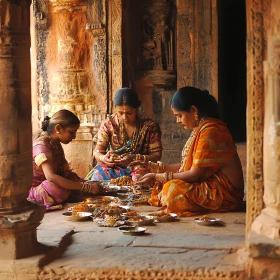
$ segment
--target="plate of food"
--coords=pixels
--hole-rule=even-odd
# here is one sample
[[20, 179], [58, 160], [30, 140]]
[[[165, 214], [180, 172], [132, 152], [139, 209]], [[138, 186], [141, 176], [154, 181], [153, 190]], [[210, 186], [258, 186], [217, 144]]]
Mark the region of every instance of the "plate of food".
[[199, 218], [195, 218], [194, 220], [198, 225], [209, 226], [224, 226], [224, 222], [221, 219], [217, 218], [209, 217], [205, 215], [203, 217]]
[[111, 196], [99, 196], [95, 197], [88, 197], [85, 199], [85, 203], [90, 204], [95, 204], [99, 205], [104, 204], [102, 205], [106, 204], [109, 204], [113, 202], [115, 203], [119, 202], [119, 198]]
[[102, 219], [103, 218], [99, 218], [93, 219], [93, 223], [94, 221], [98, 226], [103, 227], [118, 227], [126, 224], [126, 221], [123, 221], [113, 217], [109, 217]]
[[167, 213], [163, 211], [159, 211], [161, 212], [156, 212], [148, 214], [146, 217], [150, 217], [154, 219], [156, 223], [157, 222], [169, 222], [176, 221], [178, 217], [177, 214], [173, 213]]
[[135, 211], [129, 210], [125, 213], [122, 213], [121, 216], [128, 217], [128, 218], [131, 217], [139, 216], [139, 214]]
[[124, 234], [126, 235], [130, 235], [134, 236], [141, 235], [145, 234], [145, 233], [147, 229], [148, 228], [136, 226], [121, 226], [117, 229], [120, 231]]
[[67, 212], [62, 213], [62, 215], [66, 216], [66, 220], [71, 221], [87, 221], [91, 219], [92, 213], [88, 212], [74, 212], [74, 213], [69, 211]]
[[137, 216], [131, 216], [127, 221], [129, 224], [137, 226], [143, 226], [154, 225], [154, 218], [152, 217], [145, 216], [139, 215]]

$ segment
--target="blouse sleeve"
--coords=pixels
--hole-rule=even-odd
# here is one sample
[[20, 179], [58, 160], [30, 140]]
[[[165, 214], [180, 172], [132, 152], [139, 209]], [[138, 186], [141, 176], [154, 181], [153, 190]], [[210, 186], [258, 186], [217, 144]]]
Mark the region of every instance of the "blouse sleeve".
[[225, 163], [229, 161], [236, 152], [236, 147], [228, 130], [221, 130], [215, 127], [210, 127], [201, 131], [199, 137], [196, 149], [193, 155], [193, 162], [192, 167], [212, 167], [212, 171], [213, 173], [222, 167]]
[[33, 159], [35, 163], [38, 167], [44, 162], [48, 160], [52, 160], [52, 152], [49, 144], [43, 141], [41, 141], [39, 142], [34, 144], [33, 147]]
[[161, 130], [159, 124], [155, 123], [149, 127], [148, 132], [147, 138], [149, 139], [149, 143], [148, 150], [149, 154], [156, 152], [160, 152], [163, 150], [161, 138]]
[[48, 160], [46, 154], [42, 153], [38, 154], [38, 155], [34, 157], [34, 160], [38, 168], [39, 167], [40, 167], [42, 163]]
[[105, 152], [107, 148], [109, 143], [109, 131], [107, 121], [103, 121], [98, 131], [97, 135], [97, 139], [96, 146], [97, 144], [99, 148], [104, 149]]

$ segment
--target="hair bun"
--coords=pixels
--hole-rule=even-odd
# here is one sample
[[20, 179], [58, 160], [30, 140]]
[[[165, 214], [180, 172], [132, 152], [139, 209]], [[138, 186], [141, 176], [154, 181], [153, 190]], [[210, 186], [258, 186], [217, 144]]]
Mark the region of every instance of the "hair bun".
[[41, 128], [43, 131], [47, 131], [47, 130], [49, 123], [50, 117], [49, 116], [45, 116], [43, 122], [42, 120]]

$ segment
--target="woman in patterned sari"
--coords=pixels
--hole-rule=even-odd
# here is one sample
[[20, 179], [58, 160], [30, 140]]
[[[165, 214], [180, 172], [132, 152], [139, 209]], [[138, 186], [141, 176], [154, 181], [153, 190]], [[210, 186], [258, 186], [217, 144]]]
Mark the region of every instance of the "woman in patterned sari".
[[155, 206], [163, 206], [169, 212], [176, 213], [181, 216], [187, 216], [195, 214], [215, 211], [220, 212], [231, 211], [236, 209], [243, 203], [244, 189], [244, 183], [242, 169], [239, 157], [231, 135], [227, 128], [225, 123], [218, 119], [218, 105], [214, 97], [206, 91], [191, 87], [185, 87], [178, 90], [171, 99], [171, 108], [178, 123], [182, 125], [185, 129], [192, 129], [192, 132], [183, 149], [182, 154], [181, 164], [165, 165], [161, 162], [147, 164], [153, 173], [148, 173], [138, 180], [138, 184], [154, 183], [154, 186], [149, 203]]
[[35, 201], [45, 205], [47, 210], [58, 209], [62, 208], [61, 203], [70, 197], [79, 196], [81, 199], [81, 195], [80, 191], [88, 193], [97, 193], [103, 189], [97, 182], [84, 182], [84, 180], [78, 177], [78, 175], [70, 170], [68, 163], [65, 158], [63, 149], [61, 143], [66, 144], [70, 143], [76, 137], [76, 133], [80, 125], [79, 119], [71, 112], [67, 110], [60, 110], [54, 114], [50, 119], [47, 115], [42, 123], [42, 129], [45, 133], [37, 138], [33, 144], [33, 177], [32, 186], [29, 192], [28, 200]]
[[107, 118], [101, 125], [97, 135], [97, 143], [94, 152], [94, 156], [98, 163], [85, 178], [89, 180], [109, 180], [112, 178], [116, 178], [127, 175], [130, 175], [131, 171], [126, 167], [134, 160], [150, 161], [155, 162], [160, 160], [162, 154], [161, 131], [159, 125], [150, 119], [139, 116], [137, 112], [140, 105], [140, 102], [135, 91], [129, 88], [121, 88], [115, 93], [114, 100], [114, 106], [116, 110], [116, 113]]

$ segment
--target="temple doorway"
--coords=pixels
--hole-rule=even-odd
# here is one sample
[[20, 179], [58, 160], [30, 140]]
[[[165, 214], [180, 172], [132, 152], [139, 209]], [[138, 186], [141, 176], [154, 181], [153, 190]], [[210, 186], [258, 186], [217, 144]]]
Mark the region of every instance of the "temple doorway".
[[221, 117], [227, 124], [236, 142], [242, 142], [246, 141], [246, 104], [247, 100], [246, 77], [246, 5], [245, 0], [218, 0], [218, 68], [218, 84], [219, 100]]

